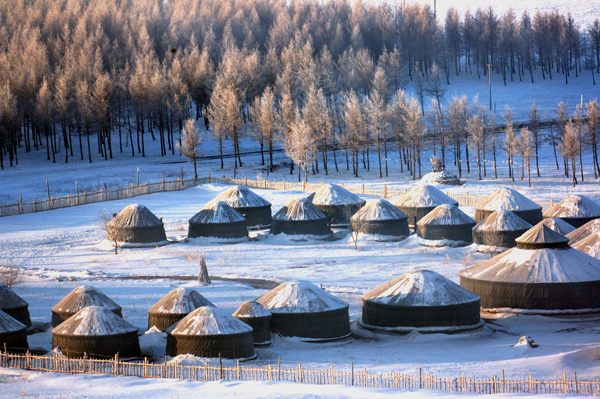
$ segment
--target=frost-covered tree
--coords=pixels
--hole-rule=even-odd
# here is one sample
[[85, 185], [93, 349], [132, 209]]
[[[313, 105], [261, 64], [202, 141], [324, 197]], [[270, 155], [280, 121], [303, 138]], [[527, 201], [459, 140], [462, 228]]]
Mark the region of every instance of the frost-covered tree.
[[196, 125], [194, 119], [188, 119], [185, 123], [183, 131], [180, 140], [177, 144], [177, 150], [185, 157], [193, 162], [194, 170], [194, 179], [198, 180], [197, 167], [197, 161], [200, 157], [199, 148], [203, 141], [204, 137]]
[[565, 126], [561, 141], [558, 146], [558, 149], [564, 158], [570, 160], [571, 164], [572, 173], [572, 182], [574, 188], [577, 184], [576, 173], [576, 158], [578, 157], [580, 149], [579, 143], [579, 139], [576, 127], [575, 127], [573, 122], [570, 119]]

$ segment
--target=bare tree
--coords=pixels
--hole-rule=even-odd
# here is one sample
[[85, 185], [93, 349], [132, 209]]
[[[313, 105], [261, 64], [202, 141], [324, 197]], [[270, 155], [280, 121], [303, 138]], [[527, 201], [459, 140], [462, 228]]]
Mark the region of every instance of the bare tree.
[[482, 170], [481, 163], [482, 149], [484, 144], [484, 140], [485, 122], [483, 117], [478, 113], [476, 113], [467, 120], [466, 129], [469, 135], [470, 139], [470, 144], [476, 152], [477, 163], [478, 167], [478, 180], [482, 180]]
[[187, 119], [180, 140], [176, 146], [178, 151], [185, 157], [193, 162], [194, 170], [194, 179], [198, 180], [197, 169], [197, 160], [200, 156], [199, 151], [199, 147], [203, 141], [204, 137], [195, 124], [194, 119]]
[[579, 143], [579, 139], [576, 127], [575, 127], [573, 122], [570, 120], [565, 126], [564, 133], [561, 138], [561, 142], [558, 146], [558, 149], [563, 157], [571, 161], [573, 187], [575, 187], [577, 183], [576, 174], [576, 159], [579, 154], [580, 148]]
[[[527, 166], [528, 178], [528, 186], [531, 187], [531, 158], [534, 154], [535, 144], [532, 135], [530, 131], [527, 127], [524, 127], [520, 130], [520, 134], [518, 140], [518, 150], [522, 160], [522, 163]], [[523, 172], [522, 170], [522, 180], [523, 178]]]
[[531, 107], [529, 111], [529, 129], [532, 134], [533, 138], [533, 142], [535, 153], [534, 155], [536, 164], [536, 172], [538, 177], [540, 177], [539, 160], [539, 148], [543, 141], [543, 139], [540, 134], [539, 127], [541, 116], [540, 111], [535, 102], [534, 102]]
[[503, 118], [505, 123], [505, 131], [504, 150], [507, 156], [508, 167], [509, 171], [509, 175], [514, 183], [514, 170], [513, 166], [514, 162], [514, 156], [516, 149], [516, 139], [514, 134], [514, 130], [512, 112], [509, 106], [507, 105], [503, 114]]
[[0, 283], [5, 284], [8, 288], [12, 288], [24, 282], [25, 280], [25, 275], [24, 270], [18, 267], [11, 261], [6, 262], [1, 260], [0, 273]]
[[594, 174], [596, 179], [600, 176], [600, 165], [598, 159], [598, 144], [600, 132], [600, 108], [598, 105], [597, 100], [593, 100], [586, 104], [587, 128], [587, 135], [590, 145], [592, 149], [593, 163]]

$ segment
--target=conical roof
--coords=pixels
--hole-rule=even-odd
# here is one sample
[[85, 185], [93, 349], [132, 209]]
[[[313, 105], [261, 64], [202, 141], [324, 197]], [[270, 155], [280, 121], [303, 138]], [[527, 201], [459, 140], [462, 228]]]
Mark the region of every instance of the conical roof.
[[552, 248], [563, 248], [568, 247], [568, 238], [556, 232], [544, 224], [538, 223], [537, 225], [527, 231], [522, 235], [515, 239], [518, 248], [525, 249]]
[[112, 311], [121, 311], [121, 307], [97, 288], [86, 286], [79, 286], [73, 290], [50, 309], [54, 312], [64, 312], [75, 313], [86, 307], [91, 305], [104, 307]]
[[476, 209], [488, 211], [506, 210], [511, 211], [540, 210], [543, 208], [538, 204], [524, 196], [517, 191], [509, 188], [499, 188], [486, 199], [477, 205]]
[[268, 310], [264, 308], [261, 304], [255, 301], [247, 301], [240, 306], [233, 314], [234, 317], [247, 318], [251, 318], [258, 317], [256, 318], [265, 317], [269, 317], [272, 313]]
[[545, 218], [551, 217], [562, 218], [574, 217], [579, 218], [584, 217], [600, 217], [600, 204], [599, 204], [587, 197], [582, 195], [569, 195], [544, 213]]
[[202, 306], [216, 306], [195, 290], [188, 287], [180, 287], [172, 290], [168, 293], [154, 305], [149, 309], [148, 313], [182, 314], [187, 314]]
[[19, 296], [11, 289], [3, 283], [0, 283], [0, 309], [4, 310], [5, 309], [12, 309], [16, 308], [27, 307], [28, 303]]
[[254, 193], [247, 186], [232, 186], [211, 201], [223, 201], [234, 208], [248, 208], [270, 206], [271, 204], [263, 198]]
[[533, 226], [511, 211], [503, 210], [499, 210], [493, 212], [480, 222], [472, 229], [475, 231], [512, 231], [529, 229]]
[[90, 336], [109, 336], [137, 332], [138, 329], [125, 320], [106, 308], [101, 306], [89, 306], [84, 308], [56, 327], [52, 330], [52, 334], [59, 335]]
[[433, 207], [444, 204], [458, 205], [458, 202], [445, 194], [440, 190], [430, 185], [419, 185], [393, 202], [393, 205], [397, 207], [407, 207], [416, 208]]
[[573, 248], [597, 259], [600, 259], [600, 233], [594, 233], [576, 242], [571, 244]]
[[240, 222], [245, 221], [245, 218], [237, 211], [225, 202], [223, 201], [211, 201], [206, 204], [203, 209], [196, 214], [188, 221], [193, 224], [220, 224]]
[[163, 222], [157, 217], [145, 206], [141, 204], [133, 204], [126, 207], [107, 223], [109, 227], [121, 227], [119, 228], [127, 227], [131, 228], [138, 227], [147, 227], [162, 226]]
[[230, 315], [229, 313], [221, 309], [211, 306], [203, 306], [196, 309], [166, 331], [173, 335], [199, 336], [214, 335], [224, 335], [245, 333], [253, 331], [252, 327]]
[[385, 199], [376, 199], [372, 200], [368, 200], [365, 205], [352, 216], [350, 220], [365, 220], [369, 221], [386, 220], [395, 220], [408, 219], [408, 216]]
[[559, 218], [544, 218], [540, 223], [544, 224], [556, 232], [562, 235], [567, 235], [574, 231], [575, 227]]
[[352, 205], [366, 202], [364, 200], [339, 185], [333, 184], [325, 184], [316, 191], [312, 200], [313, 204], [318, 205]]
[[0, 334], [10, 333], [19, 331], [27, 329], [25, 325], [6, 313], [0, 310]]
[[447, 204], [442, 204], [435, 208], [420, 220], [417, 223], [418, 226], [431, 225], [454, 225], [475, 224], [475, 220], [467, 215], [456, 206]]
[[348, 308], [349, 305], [345, 302], [309, 282], [297, 280], [298, 281], [289, 281], [281, 284], [277, 287], [255, 300], [273, 313], [313, 313]]
[[306, 198], [301, 198], [290, 201], [286, 206], [281, 208], [278, 212], [273, 215], [273, 220], [301, 221], [325, 219], [328, 217], [316, 207], [311, 201]]
[[600, 232], [600, 219], [593, 219], [582, 226], [570, 232], [567, 236], [570, 240], [570, 244], [573, 245], [578, 242], [585, 239], [590, 236]]
[[437, 273], [429, 270], [418, 270], [405, 273], [364, 293], [362, 296], [363, 301], [372, 301], [391, 306], [447, 306], [479, 301], [479, 296], [476, 295]]

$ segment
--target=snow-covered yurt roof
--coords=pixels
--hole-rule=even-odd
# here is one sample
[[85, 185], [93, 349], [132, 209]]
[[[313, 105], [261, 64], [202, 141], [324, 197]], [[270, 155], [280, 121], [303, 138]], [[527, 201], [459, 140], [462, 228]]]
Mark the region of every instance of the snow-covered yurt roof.
[[314, 313], [348, 308], [349, 305], [345, 302], [311, 283], [306, 281], [296, 280], [298, 281], [289, 281], [282, 284], [255, 300], [273, 313]]
[[312, 202], [316, 205], [351, 205], [364, 203], [364, 200], [339, 185], [333, 184], [325, 184], [317, 190], [312, 198]]
[[183, 314], [187, 314], [202, 306], [215, 306], [213, 304], [194, 289], [187, 287], [180, 287], [172, 290], [168, 293], [149, 309], [149, 313]]
[[84, 308], [52, 330], [52, 334], [59, 335], [88, 336], [108, 336], [132, 333], [138, 331], [138, 329], [122, 318], [118, 316], [110, 310], [101, 306], [89, 306]]
[[456, 206], [448, 204], [442, 204], [435, 208], [420, 220], [416, 223], [420, 226], [427, 225], [454, 225], [475, 224], [475, 220], [467, 215]]
[[247, 301], [240, 306], [233, 314], [234, 317], [243, 318], [255, 318], [268, 317], [272, 315], [270, 311], [266, 309], [259, 303], [255, 301]]
[[590, 236], [596, 233], [600, 233], [600, 219], [593, 219], [577, 229], [573, 229], [567, 236], [570, 240], [570, 244], [573, 245], [578, 242], [589, 237]]
[[169, 328], [168, 332], [173, 335], [199, 336], [216, 335], [223, 335], [238, 334], [252, 332], [252, 327], [234, 317], [224, 310], [211, 306], [203, 306], [196, 309], [182, 319], [175, 325]]
[[211, 201], [223, 201], [232, 207], [237, 208], [251, 208], [269, 206], [272, 205], [263, 198], [253, 192], [247, 186], [232, 186]]
[[477, 209], [489, 211], [505, 210], [512, 211], [536, 210], [540, 210], [543, 208], [538, 204], [524, 196], [514, 189], [506, 188], [499, 188], [486, 199], [477, 205]]
[[544, 217], [548, 218], [549, 217], [561, 218], [566, 217], [600, 217], [600, 204], [583, 195], [569, 195], [544, 213]]
[[511, 231], [529, 229], [533, 226], [511, 211], [505, 210], [499, 210], [493, 212], [475, 226], [472, 230], [481, 231]]
[[597, 259], [600, 259], [600, 233], [593, 233], [587, 237], [578, 241], [573, 244], [571, 244], [573, 248], [591, 256]]
[[2, 334], [20, 331], [26, 329], [25, 325], [6, 313], [0, 310], [0, 334]]
[[410, 207], [414, 208], [433, 207], [444, 204], [458, 205], [458, 202], [442, 192], [442, 191], [430, 185], [419, 185], [393, 202], [393, 205], [397, 207]]
[[246, 219], [237, 211], [225, 202], [223, 201], [210, 201], [197, 213], [189, 220], [190, 223], [197, 224], [225, 224], [227, 223], [242, 222]]
[[0, 309], [10, 309], [23, 307], [27, 307], [28, 303], [19, 296], [11, 289], [3, 283], [0, 283]]
[[550, 248], [557, 247], [567, 247], [569, 241], [567, 237], [558, 233], [542, 223], [539, 223], [527, 231], [516, 239], [517, 247], [524, 249]]
[[85, 286], [80, 286], [74, 289], [56, 304], [52, 309], [53, 312], [77, 312], [85, 307], [93, 305], [104, 307], [113, 311], [116, 310], [120, 311], [121, 307], [106, 295], [95, 287]]
[[405, 273], [368, 291], [362, 295], [363, 301], [370, 301], [392, 306], [446, 306], [478, 301], [479, 297], [443, 276], [435, 272], [428, 270], [418, 270]]
[[110, 227], [147, 227], [162, 226], [163, 222], [156, 216], [145, 206], [141, 204], [131, 204], [118, 213], [108, 224]]
[[408, 219], [407, 215], [394, 206], [388, 201], [384, 199], [376, 199], [372, 200], [368, 200], [365, 205], [352, 216], [350, 220], [366, 220], [370, 221], [385, 220], [393, 220]]
[[326, 219], [328, 217], [314, 205], [311, 201], [306, 198], [301, 198], [299, 199], [295, 199], [289, 202], [276, 213], [272, 216], [274, 220], [298, 221]]
[[544, 218], [540, 223], [544, 224], [556, 232], [562, 235], [567, 235], [574, 231], [575, 231], [575, 227], [559, 218]]

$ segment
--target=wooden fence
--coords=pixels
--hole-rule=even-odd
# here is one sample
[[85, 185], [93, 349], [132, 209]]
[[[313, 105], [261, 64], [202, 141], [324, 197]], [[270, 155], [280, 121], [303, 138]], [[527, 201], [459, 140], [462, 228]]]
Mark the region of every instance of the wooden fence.
[[138, 361], [124, 361], [117, 358], [104, 360], [86, 358], [70, 359], [58, 356], [50, 357], [33, 355], [28, 352], [24, 354], [14, 354], [3, 352], [0, 356], [0, 366], [18, 368], [29, 370], [76, 374], [103, 374], [149, 378], [182, 379], [200, 381], [234, 380], [238, 381], [287, 382], [322, 385], [339, 385], [389, 389], [428, 390], [449, 392], [490, 394], [507, 393], [560, 394], [600, 395], [600, 380], [587, 381], [578, 379], [576, 373], [570, 379], [564, 373], [561, 379], [549, 380], [539, 380], [529, 376], [525, 379], [506, 379], [503, 374], [485, 379], [469, 379], [463, 374], [457, 378], [437, 377], [429, 373], [423, 373], [420, 368], [418, 376], [399, 372], [371, 373], [365, 369], [355, 370], [352, 364], [346, 370], [336, 370], [333, 365], [324, 369], [307, 369], [300, 365], [292, 368], [282, 367], [280, 363], [261, 367], [243, 366], [238, 362], [236, 366], [223, 366], [220, 360], [218, 365], [184, 366], [176, 362], [152, 363], [146, 359]]
[[[197, 179], [188, 179], [162, 180], [158, 182], [148, 183], [109, 190], [105, 184], [103, 189], [92, 192], [75, 193], [75, 195], [68, 195], [64, 197], [53, 197], [49, 195], [46, 199], [27, 202], [19, 201], [13, 204], [5, 205], [0, 204], [0, 217], [30, 213], [100, 202], [130, 198], [147, 194], [183, 190], [200, 184], [213, 183], [236, 185], [243, 185], [254, 188], [281, 190], [296, 190], [308, 192], [315, 191], [325, 183], [290, 182], [282, 181], [277, 182], [260, 179], [255, 180], [251, 179], [215, 178], [210, 176]], [[363, 184], [358, 187], [344, 187], [350, 191], [359, 194], [371, 195], [383, 198], [395, 198], [407, 193], [408, 189], [388, 189], [386, 184], [380, 189], [367, 187]], [[447, 194], [464, 206], [475, 206], [487, 197], [479, 196], [468, 194]], [[535, 201], [542, 206], [544, 211], [553, 206], [555, 202], [551, 201]]]

